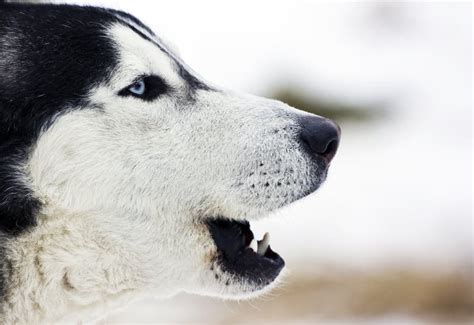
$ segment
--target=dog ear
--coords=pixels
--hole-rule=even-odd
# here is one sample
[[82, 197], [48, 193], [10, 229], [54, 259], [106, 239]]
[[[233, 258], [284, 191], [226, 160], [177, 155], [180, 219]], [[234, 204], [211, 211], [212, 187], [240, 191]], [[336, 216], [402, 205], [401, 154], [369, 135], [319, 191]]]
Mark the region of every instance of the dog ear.
[[2, 99], [0, 93], [0, 233], [17, 234], [36, 224], [36, 215], [40, 206], [40, 202], [33, 195], [27, 184], [27, 176], [23, 168], [29, 146], [30, 145], [10, 131], [12, 126], [11, 114], [8, 112], [12, 108]]

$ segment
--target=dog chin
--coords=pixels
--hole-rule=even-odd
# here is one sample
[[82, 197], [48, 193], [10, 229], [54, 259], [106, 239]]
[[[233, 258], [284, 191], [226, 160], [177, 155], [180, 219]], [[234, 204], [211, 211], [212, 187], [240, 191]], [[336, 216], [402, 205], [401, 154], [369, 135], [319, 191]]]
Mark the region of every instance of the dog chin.
[[[226, 274], [222, 274], [216, 282], [216, 277], [209, 278], [204, 282], [202, 287], [189, 290], [185, 290], [186, 292], [203, 296], [214, 297], [227, 300], [245, 300], [257, 298], [266, 294], [271, 291], [281, 283], [281, 279], [285, 278], [286, 272], [284, 268], [272, 282], [263, 285], [253, 282], [249, 282], [246, 277], [238, 277], [234, 275]], [[232, 279], [231, 281], [223, 280], [225, 279]]]

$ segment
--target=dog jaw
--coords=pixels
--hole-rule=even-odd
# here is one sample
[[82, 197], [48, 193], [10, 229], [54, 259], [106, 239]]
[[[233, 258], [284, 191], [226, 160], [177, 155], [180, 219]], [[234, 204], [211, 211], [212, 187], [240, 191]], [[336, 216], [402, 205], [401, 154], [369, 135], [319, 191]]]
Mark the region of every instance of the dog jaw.
[[7, 323], [26, 324], [56, 321], [91, 321], [98, 320], [109, 312], [137, 299], [147, 297], [167, 298], [181, 291], [230, 299], [243, 299], [257, 296], [268, 291], [274, 284], [259, 288], [222, 270], [217, 261], [217, 252], [206, 228], [201, 222], [186, 224], [175, 223], [171, 228], [167, 226], [164, 230], [172, 235], [165, 237], [149, 230], [158, 228], [161, 222], [153, 220], [130, 223], [130, 216], [126, 215], [88, 212], [74, 213], [58, 209], [44, 208], [38, 225], [35, 229], [12, 240], [7, 244], [8, 285], [0, 321]]

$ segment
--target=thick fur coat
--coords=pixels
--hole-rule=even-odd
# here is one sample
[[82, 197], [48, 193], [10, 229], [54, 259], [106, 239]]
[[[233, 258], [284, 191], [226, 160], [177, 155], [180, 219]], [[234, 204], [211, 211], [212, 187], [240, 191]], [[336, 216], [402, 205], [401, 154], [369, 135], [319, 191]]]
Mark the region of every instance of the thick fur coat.
[[28, 324], [67, 319], [93, 319], [131, 299], [147, 295], [166, 297], [181, 291], [228, 298], [245, 298], [265, 292], [275, 282], [285, 263], [269, 246], [267, 237], [256, 244], [247, 221], [259, 218], [316, 190], [324, 180], [339, 140], [339, 128], [331, 121], [297, 110], [277, 101], [236, 93], [205, 82], [182, 61], [177, 53], [137, 19], [123, 12], [99, 8], [59, 5], [0, 4], [0, 306], [2, 323]]

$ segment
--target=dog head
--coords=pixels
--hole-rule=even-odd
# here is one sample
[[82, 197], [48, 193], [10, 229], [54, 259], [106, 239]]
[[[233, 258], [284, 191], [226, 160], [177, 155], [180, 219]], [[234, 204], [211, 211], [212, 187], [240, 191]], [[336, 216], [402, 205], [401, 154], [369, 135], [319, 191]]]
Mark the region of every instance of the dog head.
[[284, 265], [283, 259], [269, 247], [268, 236], [256, 243], [248, 223], [315, 191], [325, 179], [330, 162], [337, 150], [340, 130], [336, 124], [324, 118], [302, 112], [278, 101], [235, 93], [207, 83], [191, 70], [170, 47], [139, 21], [126, 13], [96, 8], [55, 5], [3, 5], [0, 15], [0, 208], [2, 231], [12, 236], [19, 236], [35, 228], [39, 218], [48, 219], [46, 211], [52, 207], [80, 214], [95, 214], [97, 227], [103, 229], [105, 236], [121, 241], [129, 263], [136, 265], [148, 289], [168, 288], [170, 293], [181, 290], [225, 297], [245, 297], [261, 292], [275, 280]]

